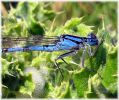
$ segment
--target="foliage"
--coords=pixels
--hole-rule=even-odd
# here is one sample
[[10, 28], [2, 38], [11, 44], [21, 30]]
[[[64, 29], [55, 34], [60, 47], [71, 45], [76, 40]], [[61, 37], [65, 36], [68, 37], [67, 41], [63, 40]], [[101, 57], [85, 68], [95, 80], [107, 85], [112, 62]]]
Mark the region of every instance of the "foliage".
[[[59, 55], [64, 52], [40, 52], [36, 51], [32, 52], [19, 52], [2, 54], [2, 59], [1, 57], [2, 63], [2, 97], [5, 98], [65, 98], [117, 98], [117, 46], [116, 42], [117, 40], [116, 27], [117, 19], [114, 13], [116, 13], [116, 8], [117, 4], [112, 2], [108, 3], [85, 3], [81, 2], [75, 3], [76, 2], [60, 3], [50, 3], [46, 2], [42, 3], [24, 2], [19, 2], [17, 7], [10, 10], [7, 16], [2, 18], [3, 22], [2, 27], [2, 35], [12, 36], [17, 37], [24, 36], [41, 35], [45, 34], [47, 36], [59, 36], [62, 34], [71, 34], [81, 36], [87, 36], [91, 32], [95, 32], [100, 42], [103, 37], [104, 42], [101, 44], [96, 53], [93, 57], [89, 57], [88, 53], [85, 58], [85, 63], [86, 68], [81, 68], [81, 63], [82, 49], [75, 55], [71, 57], [68, 57], [65, 59], [68, 63], [68, 65], [63, 62], [59, 60], [58, 63], [60, 67], [63, 72], [64, 77], [63, 81], [59, 71], [54, 64], [54, 59]], [[107, 8], [110, 12], [106, 12]], [[96, 48], [92, 48], [93, 50]]]

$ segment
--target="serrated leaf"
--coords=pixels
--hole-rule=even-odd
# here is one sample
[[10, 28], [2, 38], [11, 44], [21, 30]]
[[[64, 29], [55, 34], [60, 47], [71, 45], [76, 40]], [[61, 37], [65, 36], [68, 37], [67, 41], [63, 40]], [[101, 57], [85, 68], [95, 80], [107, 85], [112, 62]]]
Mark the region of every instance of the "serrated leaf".
[[64, 28], [65, 33], [70, 33], [71, 34], [72, 33], [79, 34], [79, 36], [86, 36], [91, 32], [94, 30], [90, 29], [94, 26], [89, 26], [82, 23], [81, 22], [83, 17], [79, 18], [73, 18], [66, 22]]
[[80, 36], [86, 36], [94, 30], [90, 29], [94, 26], [89, 26], [82, 23], [78, 25], [77, 28]]
[[48, 97], [53, 98], [57, 98], [55, 97], [60, 98], [69, 98], [70, 96], [70, 95], [69, 91], [70, 93], [69, 88], [69, 83], [65, 82], [62, 82], [60, 86], [55, 86], [55, 89], [50, 83], [49, 86], [49, 91], [50, 89], [48, 96]]
[[101, 98], [105, 98], [107, 93], [108, 93], [104, 86], [101, 84], [101, 79], [99, 75], [100, 74], [95, 74], [91, 79], [91, 93], [87, 94], [87, 97], [94, 98], [99, 98], [97, 97]]

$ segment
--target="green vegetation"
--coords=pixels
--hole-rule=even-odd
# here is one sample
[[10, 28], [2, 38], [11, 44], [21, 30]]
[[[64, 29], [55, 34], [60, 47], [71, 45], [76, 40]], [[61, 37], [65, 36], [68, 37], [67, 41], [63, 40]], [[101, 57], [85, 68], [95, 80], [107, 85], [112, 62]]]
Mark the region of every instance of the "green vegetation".
[[85, 59], [85, 63], [84, 63], [87, 68], [81, 68], [81, 63], [82, 49], [75, 55], [71, 57], [68, 57], [65, 59], [68, 63], [68, 65], [63, 62], [59, 59], [58, 63], [60, 67], [63, 72], [64, 77], [63, 81], [59, 71], [54, 64], [54, 61], [57, 56], [65, 52], [41, 52], [37, 51], [31, 52], [21, 52], [7, 53], [3, 54], [1, 59], [2, 63], [2, 98], [117, 98], [117, 38], [117, 11], [116, 13], [117, 6], [117, 2], [103, 2], [105, 3], [97, 2], [84, 3], [82, 2], [70, 2], [66, 3], [60, 2], [41, 2], [37, 3], [29, 2], [19, 2], [16, 8], [11, 7], [7, 16], [2, 16], [2, 36], [5, 35], [15, 37], [23, 37], [35, 35], [41, 35], [45, 34], [47, 36], [59, 36], [62, 34], [71, 34], [81, 36], [87, 36], [91, 32], [95, 33], [99, 40], [104, 36], [104, 41], [98, 49], [94, 57], [90, 57], [87, 53]]

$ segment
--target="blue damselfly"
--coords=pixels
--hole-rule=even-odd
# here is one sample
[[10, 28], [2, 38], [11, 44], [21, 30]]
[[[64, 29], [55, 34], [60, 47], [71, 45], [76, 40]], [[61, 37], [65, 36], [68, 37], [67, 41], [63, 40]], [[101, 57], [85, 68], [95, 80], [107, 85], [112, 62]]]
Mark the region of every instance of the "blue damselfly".
[[[86, 51], [86, 48], [88, 48], [88, 54], [91, 56], [93, 56], [95, 53], [92, 52], [91, 47], [92, 46], [96, 46], [97, 49], [99, 45], [99, 42], [95, 34], [94, 33], [90, 33], [87, 37], [82, 37], [66, 34], [64, 34], [60, 36], [55, 36], [49, 37], [43, 36], [39, 36], [35, 35], [37, 36], [27, 37], [9, 37], [3, 36], [2, 41], [3, 46], [2, 51], [4, 53], [16, 52], [21, 51], [21, 52], [34, 51], [43, 51], [50, 52], [59, 51], [63, 51], [63, 50], [67, 52], [63, 54], [58, 56], [55, 60], [55, 64], [60, 71], [62, 76], [62, 73], [58, 65], [57, 60], [61, 59], [62, 60], [66, 63], [68, 63], [64, 60], [64, 56], [65, 57], [76, 54], [80, 49], [83, 49], [82, 58], [82, 67], [84, 67], [84, 59]], [[25, 44], [25, 46], [21, 46], [15, 47], [15, 45], [19, 44], [21, 41], [21, 43], [25, 41], [26, 46]]]

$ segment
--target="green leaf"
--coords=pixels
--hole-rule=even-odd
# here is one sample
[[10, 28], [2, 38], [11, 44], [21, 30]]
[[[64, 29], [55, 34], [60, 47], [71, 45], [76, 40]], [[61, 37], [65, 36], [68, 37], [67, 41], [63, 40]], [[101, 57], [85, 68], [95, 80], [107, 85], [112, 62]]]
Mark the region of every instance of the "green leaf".
[[80, 97], [84, 97], [85, 93], [89, 90], [88, 85], [88, 83], [90, 72], [91, 71], [84, 69], [79, 70], [81, 71], [75, 72], [73, 77], [76, 88], [78, 96]]
[[108, 93], [104, 86], [101, 84], [101, 77], [100, 79], [99, 74], [95, 74], [91, 79], [91, 85], [90, 92], [87, 94], [85, 95], [89, 98], [99, 98], [97, 97], [101, 98], [105, 98], [107, 93]]
[[39, 56], [35, 58], [34, 58], [31, 63], [31, 66], [39, 67], [41, 60], [39, 57]]
[[102, 74], [102, 79], [103, 77], [102, 82], [102, 83], [106, 88], [106, 89], [112, 93], [113, 95], [116, 91], [117, 93], [117, 47], [113, 47], [109, 46], [111, 47], [108, 49], [107, 59], [106, 64], [104, 68]]
[[[21, 86], [19, 92], [23, 94], [27, 94], [31, 96], [32, 96], [32, 92], [34, 91], [35, 87], [34, 83], [33, 83], [31, 78], [28, 78], [31, 80], [26, 80], [24, 84], [24, 86]], [[30, 75], [30, 77], [31, 77], [31, 76]]]
[[62, 82], [60, 86], [57, 86], [53, 87], [52, 84], [49, 84], [49, 92], [48, 97], [53, 98], [57, 98], [55, 97], [60, 98], [70, 98], [70, 96], [69, 83], [67, 82]]
[[74, 27], [75, 27], [80, 24], [83, 18], [83, 17], [79, 18], [72, 18], [65, 23], [64, 28], [66, 29], [70, 29]]
[[65, 84], [65, 82], [61, 84], [60, 89], [61, 93], [59, 97], [58, 95], [58, 98], [70, 98], [70, 92], [69, 83], [67, 81]]
[[94, 26], [89, 26], [82, 23], [78, 25], [77, 28], [80, 36], [86, 36], [94, 30], [90, 29]]
[[18, 5], [16, 9], [16, 15], [24, 18], [26, 19], [31, 15], [29, 15], [31, 10], [28, 3], [26, 2], [22, 2], [18, 3]]
[[2, 65], [3, 65], [2, 68], [2, 73], [3, 77], [5, 74], [9, 74], [8, 68], [10, 68], [8, 66], [10, 65], [10, 61], [9, 63], [6, 59], [2, 59], [1, 57]]
[[28, 24], [28, 28], [30, 33], [34, 35], [41, 35], [45, 34], [45, 31], [43, 27], [43, 24], [39, 22], [37, 22], [32, 18], [31, 18]]
[[73, 34], [71, 33], [79, 34], [81, 36], [86, 36], [91, 32], [94, 30], [90, 29], [94, 26], [89, 26], [82, 23], [81, 22], [83, 17], [79, 18], [73, 18], [66, 22], [64, 28], [65, 33], [68, 33]]
[[91, 57], [90, 59], [90, 56], [88, 61], [88, 58], [85, 62], [86, 66], [90, 66], [92, 70], [93, 68], [96, 72], [100, 67], [100, 66], [104, 66], [106, 62], [107, 57], [106, 56], [107, 52], [106, 48], [103, 44], [101, 45], [100, 45], [95, 55], [96, 56]]
[[45, 15], [43, 16], [50, 20], [52, 20], [56, 15], [54, 11], [52, 10], [45, 10], [45, 9], [41, 12]]

